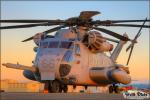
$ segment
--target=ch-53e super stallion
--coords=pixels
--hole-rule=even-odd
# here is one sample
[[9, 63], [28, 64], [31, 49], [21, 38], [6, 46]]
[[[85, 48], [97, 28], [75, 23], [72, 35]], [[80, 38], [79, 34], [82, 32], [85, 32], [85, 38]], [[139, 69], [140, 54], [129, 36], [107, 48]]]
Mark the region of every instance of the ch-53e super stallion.
[[[78, 17], [73, 17], [66, 20], [0, 20], [1, 23], [29, 23], [29, 24], [10, 26], [1, 26], [0, 29], [5, 29], [26, 28], [40, 26], [57, 26], [55, 27], [40, 33], [38, 33], [31, 37], [27, 39], [22, 41], [23, 42], [30, 41], [28, 40], [33, 40], [36, 45], [33, 50], [36, 52], [36, 56], [33, 62], [33, 66], [20, 65], [22, 64], [3, 63], [3, 66], [10, 68], [12, 68], [24, 70], [23, 74], [26, 78], [43, 83], [45, 83], [45, 87], [50, 93], [67, 92], [68, 89], [67, 86], [72, 84], [75, 89], [77, 85], [78, 86], [85, 86], [85, 90], [90, 86], [109, 86], [109, 92], [111, 93], [113, 92], [118, 93], [118, 88], [117, 84], [128, 84], [131, 82], [131, 78], [129, 74], [129, 70], [127, 66], [129, 63], [130, 59], [133, 49], [135, 43], [137, 43], [137, 39], [141, 34], [142, 28], [150, 28], [150, 26], [145, 24], [145, 22], [150, 22], [147, 18], [144, 20], [103, 20], [105, 21], [98, 20], [94, 20], [91, 18], [101, 12], [95, 11], [82, 11]], [[139, 30], [134, 39], [130, 39], [127, 34], [120, 35], [115, 32], [109, 30], [101, 27], [101, 26], [108, 27], [108, 26], [127, 27], [139, 27]], [[123, 47], [129, 40], [131, 43], [126, 50], [130, 50], [129, 57], [126, 65], [116, 63], [116, 58], [117, 60], [119, 54]], [[143, 25], [129, 24], [117, 24], [120, 23], [127, 23], [130, 22], [143, 22]], [[102, 36], [103, 33], [105, 33], [119, 39], [119, 40], [114, 39]], [[117, 43], [116, 47], [112, 46], [111, 41]], [[55, 35], [47, 35], [50, 33], [54, 32], [56, 31]], [[109, 56], [107, 52], [112, 52]]]

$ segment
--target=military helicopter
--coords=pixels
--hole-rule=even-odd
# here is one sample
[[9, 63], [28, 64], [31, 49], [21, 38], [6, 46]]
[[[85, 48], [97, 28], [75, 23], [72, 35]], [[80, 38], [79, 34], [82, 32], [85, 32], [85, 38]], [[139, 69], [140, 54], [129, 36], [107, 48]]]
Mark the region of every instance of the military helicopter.
[[[150, 21], [146, 18], [145, 20], [103, 20], [105, 21], [97, 20], [93, 20], [92, 17], [101, 13], [97, 11], [82, 11], [78, 17], [73, 17], [66, 20], [0, 20], [1, 23], [29, 23], [31, 24], [8, 26], [1, 26], [0, 29], [6, 29], [27, 28], [39, 26], [57, 26], [55, 27], [40, 33], [38, 33], [31, 37], [22, 41], [22, 42], [26, 42], [32, 40], [33, 40], [36, 45], [33, 50], [36, 52], [36, 56], [32, 66], [27, 66], [19, 64], [3, 63], [2, 65], [7, 67], [12, 68], [24, 70], [23, 75], [28, 79], [40, 82], [45, 84], [44, 89], [51, 93], [67, 92], [68, 88], [67, 85], [73, 85], [73, 88], [76, 88], [76, 86], [85, 86], [85, 90], [90, 86], [109, 86], [109, 93], [113, 92], [117, 93], [119, 92], [117, 84], [129, 84], [131, 81], [130, 73], [128, 67], [126, 67], [129, 63], [134, 46], [135, 43], [137, 43], [137, 39], [141, 34], [142, 28], [150, 28], [150, 26], [144, 24]], [[108, 26], [127, 27], [140, 27], [140, 28], [134, 39], [130, 39], [126, 34], [121, 35], [117, 33], [101, 27], [99, 26], [103, 26], [108, 27]], [[123, 47], [129, 40], [131, 43], [126, 50], [129, 51], [130, 49], [129, 57], [126, 65], [116, 63], [116, 58], [117, 60], [119, 54]], [[143, 22], [143, 25], [129, 24], [116, 24], [119, 23], [126, 23], [129, 22]], [[118, 39], [113, 39], [102, 36], [102, 33], [105, 33]], [[109, 42], [113, 42], [117, 43], [116, 47], [113, 50], [113, 45]], [[47, 35], [50, 33], [55, 32], [56, 30], [56, 35]], [[111, 55], [109, 56], [105, 53], [112, 51]]]

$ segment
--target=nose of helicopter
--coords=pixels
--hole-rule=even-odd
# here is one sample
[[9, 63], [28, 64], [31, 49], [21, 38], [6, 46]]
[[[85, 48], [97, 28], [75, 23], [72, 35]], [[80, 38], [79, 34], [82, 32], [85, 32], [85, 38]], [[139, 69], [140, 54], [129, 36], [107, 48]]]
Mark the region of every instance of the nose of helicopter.
[[56, 54], [56, 51], [51, 51], [51, 52], [43, 54], [39, 57], [38, 62], [38, 66], [39, 72], [41, 76], [41, 80], [54, 80], [55, 78], [55, 73], [58, 68], [60, 65], [60, 61], [62, 57], [62, 56], [58, 51]]

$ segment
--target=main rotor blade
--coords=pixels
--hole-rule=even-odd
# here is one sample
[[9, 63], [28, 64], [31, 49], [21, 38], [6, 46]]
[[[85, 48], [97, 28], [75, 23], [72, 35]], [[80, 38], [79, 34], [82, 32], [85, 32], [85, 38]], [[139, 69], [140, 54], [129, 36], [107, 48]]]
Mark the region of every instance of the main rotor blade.
[[59, 30], [59, 29], [67, 27], [66, 25], [60, 25], [62, 26], [58, 26], [48, 30], [44, 31], [43, 33], [46, 35], [52, 32]]
[[40, 26], [44, 24], [27, 24], [25, 25], [20, 25], [8, 26], [4, 26], [0, 27], [0, 29], [8, 29], [21, 28], [26, 28], [31, 27]]
[[[144, 22], [145, 20], [110, 20], [112, 24], [113, 23], [118, 23], [131, 22]], [[150, 22], [150, 20], [146, 20], [148, 22]]]
[[[56, 31], [62, 28], [67, 27], [63, 25], [63, 26], [54, 27], [54, 28], [47, 30], [41, 33], [44, 33], [46, 35], [49, 33]], [[29, 41], [33, 39], [35, 37], [33, 36], [29, 38], [22, 41], [23, 42]]]
[[100, 31], [112, 36], [122, 40], [125, 41], [129, 41], [130, 39], [121, 35], [118, 34], [112, 31], [104, 29], [104, 28], [93, 27], [93, 29]]
[[30, 19], [32, 20], [0, 20], [0, 23], [47, 23], [45, 22], [53, 23], [64, 22], [64, 20], [34, 20]]
[[112, 42], [119, 43], [119, 41], [117, 40], [105, 37], [104, 36], [105, 39]]
[[42, 23], [38, 24], [30, 24], [20, 25], [8, 26], [4, 26], [0, 27], [0, 29], [9, 29], [22, 28], [27, 28], [39, 26], [45, 26], [58, 25], [55, 23]]
[[134, 45], [132, 45], [130, 53], [128, 58], [126, 66], [127, 65], [128, 65], [133, 51]]
[[26, 39], [21, 42], [26, 42], [31, 40], [35, 37], [33, 36], [31, 37]]
[[82, 11], [79, 16], [79, 19], [86, 20], [92, 19], [90, 18], [96, 15], [101, 13], [97, 11]]
[[137, 27], [150, 28], [150, 26], [148, 25], [141, 25], [129, 24], [111, 24], [109, 25], [103, 25], [106, 26], [117, 26], [130, 27]]

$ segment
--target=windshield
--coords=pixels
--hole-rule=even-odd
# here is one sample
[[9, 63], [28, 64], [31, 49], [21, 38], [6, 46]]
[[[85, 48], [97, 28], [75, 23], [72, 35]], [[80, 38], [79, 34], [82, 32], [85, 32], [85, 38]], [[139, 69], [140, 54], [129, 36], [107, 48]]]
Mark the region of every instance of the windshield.
[[56, 41], [51, 41], [49, 42], [41, 42], [40, 44], [40, 48], [64, 48], [69, 49], [70, 45], [71, 47], [72, 42], [66, 41], [60, 41], [62, 42]]
[[62, 41], [60, 44], [60, 48], [69, 48], [71, 46], [72, 42]]

